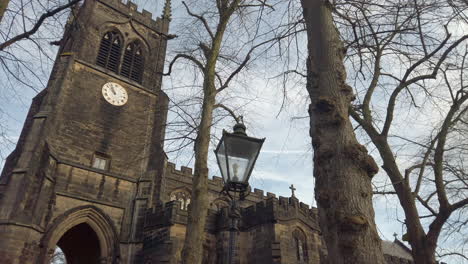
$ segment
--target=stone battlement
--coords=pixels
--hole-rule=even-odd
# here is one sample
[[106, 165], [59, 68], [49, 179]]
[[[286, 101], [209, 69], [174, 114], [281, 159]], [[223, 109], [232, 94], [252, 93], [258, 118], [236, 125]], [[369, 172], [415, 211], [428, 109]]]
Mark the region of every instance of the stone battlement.
[[[241, 214], [242, 218], [241, 225], [241, 229], [248, 229], [255, 226], [275, 222], [288, 221], [296, 219], [301, 221], [314, 230], [319, 230], [317, 219], [317, 213], [315, 208], [310, 209], [309, 206], [299, 202], [296, 198], [288, 198], [284, 197], [276, 198], [273, 197], [245, 208], [241, 208]], [[145, 220], [145, 228], [159, 228], [176, 224], [181, 224], [185, 225], [187, 221], [188, 212], [184, 210], [180, 209], [180, 201], [172, 201], [164, 204], [161, 204], [148, 211]], [[229, 208], [225, 207], [218, 212], [214, 210], [209, 210], [207, 220], [206, 230], [210, 231], [227, 229], [229, 221]]]
[[[182, 165], [178, 170], [175, 163], [168, 162], [166, 166], [166, 171], [170, 174], [185, 178], [190, 182], [193, 175], [193, 169]], [[276, 198], [276, 194], [267, 191], [265, 196], [265, 191], [260, 189], [254, 188], [247, 197], [246, 199], [251, 200], [267, 200], [272, 198]], [[222, 190], [224, 184], [222, 177], [217, 176], [213, 176], [212, 179], [207, 180], [210, 187], [217, 190]], [[298, 202], [300, 208], [304, 208], [309, 209], [309, 205], [301, 202]], [[291, 198], [280, 197], [280, 204], [290, 203], [285, 201]]]
[[168, 226], [176, 223], [185, 224], [187, 223], [187, 218], [188, 214], [187, 211], [181, 210], [181, 205], [179, 201], [172, 201], [164, 204], [157, 205], [156, 207], [149, 210], [147, 212], [145, 220], [145, 228], [152, 227], [159, 227]]
[[310, 209], [309, 206], [303, 203], [299, 202], [297, 198], [278, 197], [280, 198], [271, 197], [266, 200], [241, 210], [244, 224], [246, 228], [270, 222], [290, 221], [288, 220], [298, 219], [313, 228], [318, 230], [317, 213], [315, 208]]
[[136, 21], [149, 27], [155, 30], [160, 30], [163, 20], [171, 20], [170, 1], [168, 0], [165, 5], [162, 16], [155, 19], [153, 19], [153, 14], [150, 12], [144, 9], [140, 12], [136, 3], [129, 1], [125, 3], [121, 0], [97, 0], [100, 2], [130, 17]]
[[[181, 209], [181, 203], [178, 201], [171, 201], [164, 204], [161, 204], [152, 209], [147, 211], [145, 219], [145, 229], [151, 230], [171, 226], [175, 224], [179, 224], [186, 225], [188, 220], [188, 212]], [[216, 218], [217, 212], [213, 210], [209, 209], [206, 223], [206, 227], [207, 231], [213, 232], [216, 228]]]
[[167, 162], [166, 169], [168, 171], [174, 174], [182, 175], [188, 177], [193, 177], [193, 173], [192, 168], [187, 167], [182, 165], [180, 169], [176, 169], [176, 164], [171, 162]]

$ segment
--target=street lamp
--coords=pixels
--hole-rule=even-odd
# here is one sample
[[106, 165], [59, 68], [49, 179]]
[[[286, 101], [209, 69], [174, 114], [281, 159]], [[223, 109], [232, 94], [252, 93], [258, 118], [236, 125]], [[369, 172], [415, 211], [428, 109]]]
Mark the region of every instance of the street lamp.
[[228, 263], [233, 263], [235, 238], [238, 230], [238, 223], [240, 219], [240, 209], [235, 198], [229, 192], [239, 193], [240, 199], [243, 200], [248, 193], [249, 179], [254, 166], [265, 138], [259, 139], [247, 136], [245, 132], [246, 128], [244, 124], [238, 123], [233, 127], [233, 133], [229, 133], [224, 131], [221, 139], [215, 151], [217, 160], [222, 176], [224, 183], [224, 190], [231, 199], [231, 203], [229, 212], [229, 216], [231, 220], [230, 229], [230, 236], [228, 256]]
[[244, 124], [238, 123], [234, 126], [233, 133], [229, 133], [223, 130], [223, 135], [215, 151], [219, 168], [220, 168], [226, 191], [231, 191], [243, 194], [248, 190], [248, 181], [258, 156], [263, 143], [265, 139], [259, 139], [247, 136], [246, 131], [245, 133], [246, 128]]

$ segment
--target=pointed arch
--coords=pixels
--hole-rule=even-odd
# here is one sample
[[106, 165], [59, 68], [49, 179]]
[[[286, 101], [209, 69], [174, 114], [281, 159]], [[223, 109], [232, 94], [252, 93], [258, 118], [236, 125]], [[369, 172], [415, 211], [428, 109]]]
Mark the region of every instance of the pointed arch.
[[41, 248], [43, 248], [40, 254], [38, 263], [49, 263], [50, 255], [55, 251], [55, 247], [68, 231], [72, 230], [76, 227], [86, 225], [95, 233], [99, 244], [99, 252], [101, 263], [115, 263], [120, 258], [119, 247], [119, 243], [117, 233], [111, 219], [100, 209], [91, 205], [87, 205], [74, 208], [57, 217], [47, 230], [41, 240]]
[[108, 32], [103, 35], [98, 52], [97, 58], [96, 60], [96, 64], [110, 70], [115, 73], [118, 73], [120, 64], [122, 45], [123, 47], [123, 39], [122, 35], [118, 31], [114, 29], [114, 30]]
[[210, 208], [213, 210], [219, 211], [223, 208], [229, 207], [230, 205], [230, 200], [225, 197], [220, 197], [216, 199], [210, 204]]
[[189, 189], [184, 187], [180, 188], [177, 188], [172, 191], [171, 192], [169, 198], [170, 196], [170, 201], [179, 201], [180, 203], [180, 209], [184, 210], [188, 210], [188, 206], [190, 205], [191, 201], [191, 193]]
[[307, 242], [305, 233], [301, 228], [297, 227], [296, 228], [292, 234], [293, 238], [293, 242], [297, 263], [307, 263], [308, 259], [308, 257]]
[[121, 71], [121, 75], [139, 83], [143, 82], [142, 81], [143, 74], [144, 68], [144, 51], [142, 43], [138, 40], [132, 42], [127, 45], [125, 50], [123, 59]]

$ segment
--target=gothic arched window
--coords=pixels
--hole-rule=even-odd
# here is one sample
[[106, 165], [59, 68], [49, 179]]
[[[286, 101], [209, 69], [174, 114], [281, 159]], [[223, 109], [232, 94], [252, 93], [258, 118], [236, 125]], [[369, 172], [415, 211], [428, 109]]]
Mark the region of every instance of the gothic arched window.
[[143, 82], [142, 81], [143, 69], [144, 64], [142, 48], [140, 42], [135, 41], [126, 46], [121, 71], [121, 75], [139, 83]]
[[112, 71], [113, 72], [118, 73], [120, 61], [122, 46], [122, 37], [118, 32], [114, 31], [110, 31], [105, 34], [102, 39], [98, 53], [96, 64]]
[[170, 196], [170, 200], [173, 201], [179, 201], [181, 205], [181, 209], [184, 210], [188, 210], [188, 207], [191, 201], [191, 196], [189, 192], [184, 190], [176, 190], [175, 192], [174, 190]]
[[303, 231], [299, 229], [296, 229], [293, 233], [293, 243], [296, 255], [297, 263], [306, 263], [307, 261], [307, 250], [306, 237]]

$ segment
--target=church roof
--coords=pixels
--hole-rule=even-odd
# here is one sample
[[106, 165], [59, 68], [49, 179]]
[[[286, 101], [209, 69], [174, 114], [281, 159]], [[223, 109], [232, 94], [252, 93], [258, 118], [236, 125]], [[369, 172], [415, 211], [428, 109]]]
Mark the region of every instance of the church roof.
[[397, 257], [402, 258], [409, 260], [413, 260], [410, 249], [403, 244], [403, 243], [398, 240], [394, 240], [396, 241], [382, 241], [382, 249], [384, 254]]

